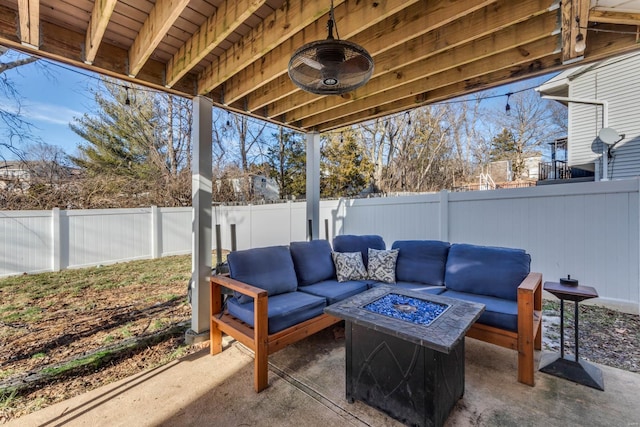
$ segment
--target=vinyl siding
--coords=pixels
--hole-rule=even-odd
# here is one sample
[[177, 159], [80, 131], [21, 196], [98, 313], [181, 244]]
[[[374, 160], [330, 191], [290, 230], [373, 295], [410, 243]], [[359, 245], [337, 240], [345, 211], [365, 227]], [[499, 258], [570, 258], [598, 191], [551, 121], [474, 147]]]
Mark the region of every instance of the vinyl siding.
[[[613, 150], [614, 157], [608, 163], [608, 174], [610, 179], [619, 179], [640, 176], [640, 71], [640, 52], [605, 60], [588, 68], [583, 73], [573, 77], [569, 85], [569, 97], [574, 98], [605, 100], [609, 102], [609, 125], [621, 134], [625, 134], [624, 144]], [[597, 137], [599, 131], [602, 126], [602, 106], [569, 103], [569, 165], [579, 165], [597, 162], [599, 170], [603, 145]]]

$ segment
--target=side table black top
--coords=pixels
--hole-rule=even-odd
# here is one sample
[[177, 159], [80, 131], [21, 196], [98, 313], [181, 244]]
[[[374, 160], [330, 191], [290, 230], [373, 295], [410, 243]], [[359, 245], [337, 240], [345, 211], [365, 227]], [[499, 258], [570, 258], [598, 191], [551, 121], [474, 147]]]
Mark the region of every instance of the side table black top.
[[[543, 289], [560, 299], [560, 354], [551, 354], [550, 357], [545, 357], [541, 364], [540, 371], [566, 379], [581, 384], [604, 391], [603, 380], [601, 370], [585, 361], [579, 359], [579, 323], [578, 318], [579, 314], [578, 303], [584, 300], [598, 297], [598, 293], [593, 287], [587, 286], [575, 286], [567, 285], [555, 282], [544, 282]], [[575, 302], [574, 323], [575, 355], [574, 361], [565, 357], [564, 351], [564, 300]]]
[[555, 282], [545, 282], [543, 288], [557, 297], [562, 300], [566, 300], [578, 302], [588, 299], [595, 298], [599, 296], [597, 292], [593, 287], [580, 285], [576, 286], [565, 285]]

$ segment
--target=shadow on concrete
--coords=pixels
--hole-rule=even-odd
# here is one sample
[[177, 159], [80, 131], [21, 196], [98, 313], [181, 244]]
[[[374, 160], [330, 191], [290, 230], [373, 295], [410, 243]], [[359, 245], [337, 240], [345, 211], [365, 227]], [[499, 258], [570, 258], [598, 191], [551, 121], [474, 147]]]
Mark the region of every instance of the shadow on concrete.
[[[397, 426], [401, 424], [361, 402], [348, 403], [345, 398], [344, 341], [338, 328], [330, 328], [270, 356], [269, 388], [258, 394], [253, 392], [252, 353], [239, 344], [225, 338], [226, 348], [220, 355], [211, 356], [204, 350], [159, 368], [60, 403], [15, 421], [11, 425], [204, 426], [292, 426], [296, 427], [345, 425], [362, 426]], [[605, 391], [596, 390], [539, 372], [535, 374], [536, 386], [531, 388], [516, 381], [517, 352], [466, 338], [465, 393], [447, 420], [445, 426], [627, 426], [638, 425], [637, 397], [640, 393], [640, 375], [600, 365], [604, 375]]]

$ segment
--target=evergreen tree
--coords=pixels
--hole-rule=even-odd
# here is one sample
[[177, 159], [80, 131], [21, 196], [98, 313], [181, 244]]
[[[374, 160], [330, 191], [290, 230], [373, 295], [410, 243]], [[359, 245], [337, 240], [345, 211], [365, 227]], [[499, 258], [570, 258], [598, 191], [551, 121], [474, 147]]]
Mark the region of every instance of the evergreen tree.
[[[88, 178], [98, 178], [107, 184], [106, 188], [101, 184], [102, 194], [110, 194], [116, 199], [123, 195], [135, 205], [181, 206], [189, 204], [191, 199], [189, 153], [190, 149], [191, 107], [187, 100], [119, 84], [106, 78], [103, 82], [104, 91], [95, 91], [94, 96], [98, 110], [93, 114], [87, 114], [75, 119], [70, 128], [87, 142], [78, 147], [80, 155], [70, 159], [85, 171]], [[110, 205], [120, 205], [120, 202], [111, 201]]]
[[358, 142], [352, 129], [346, 129], [342, 133], [325, 135], [321, 151], [321, 174], [320, 187], [321, 197], [349, 197], [357, 195], [371, 182], [373, 171], [373, 165], [364, 152], [364, 148]]
[[516, 142], [513, 133], [504, 127], [501, 132], [492, 139], [490, 154], [490, 161], [510, 160], [514, 157], [513, 155], [517, 149]]
[[275, 179], [279, 187], [280, 198], [300, 197], [304, 197], [306, 190], [306, 161], [305, 144], [300, 134], [280, 127], [279, 132], [273, 135], [276, 139], [278, 143], [271, 146], [268, 149], [269, 176]]

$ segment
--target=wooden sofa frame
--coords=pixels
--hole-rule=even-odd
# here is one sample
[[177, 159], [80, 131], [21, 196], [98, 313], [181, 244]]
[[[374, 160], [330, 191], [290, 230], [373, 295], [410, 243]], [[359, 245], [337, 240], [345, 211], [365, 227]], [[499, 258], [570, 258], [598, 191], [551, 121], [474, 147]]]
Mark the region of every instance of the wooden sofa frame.
[[[254, 351], [254, 388], [257, 393], [268, 387], [268, 355], [276, 352], [289, 345], [294, 343], [341, 321], [341, 319], [325, 314], [320, 315], [273, 334], [268, 334], [268, 296], [267, 291], [221, 275], [211, 276], [210, 353], [214, 355], [222, 352], [222, 332], [226, 333], [250, 349]], [[253, 298], [254, 304], [254, 329], [250, 326], [226, 312], [222, 313], [221, 294], [222, 286]]]
[[[268, 334], [268, 304], [267, 291], [221, 275], [214, 275], [210, 281], [210, 353], [214, 355], [222, 352], [222, 333], [229, 335], [250, 349], [254, 351], [254, 388], [257, 393], [268, 387], [268, 355], [276, 352], [287, 346], [341, 321], [341, 319], [325, 314], [320, 315], [273, 334]], [[541, 314], [542, 304], [542, 275], [538, 273], [529, 273], [518, 289], [518, 333], [476, 323], [467, 331], [467, 336], [518, 351], [518, 381], [528, 385], [534, 386], [534, 350], [540, 350], [542, 342], [542, 318]], [[254, 328], [222, 310], [222, 286], [253, 298], [254, 308]]]

